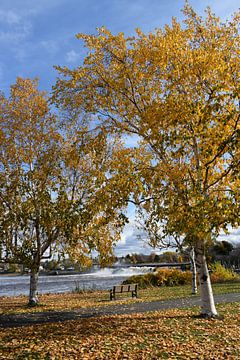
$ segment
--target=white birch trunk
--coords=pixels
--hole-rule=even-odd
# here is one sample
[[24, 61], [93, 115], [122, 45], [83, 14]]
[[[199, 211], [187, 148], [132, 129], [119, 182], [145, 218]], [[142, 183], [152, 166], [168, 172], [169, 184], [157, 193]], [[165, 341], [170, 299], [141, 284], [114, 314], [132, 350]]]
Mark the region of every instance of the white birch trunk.
[[29, 301], [29, 306], [35, 306], [37, 305], [39, 301], [37, 296], [38, 284], [38, 280], [39, 272], [34, 269], [31, 270], [30, 279], [30, 284]]
[[200, 245], [199, 245], [195, 248], [196, 262], [197, 271], [199, 279], [200, 287], [201, 303], [202, 301], [201, 310], [201, 315], [204, 317], [214, 317], [218, 315], [215, 305], [212, 289], [211, 282], [207, 265], [206, 258], [204, 252], [204, 245], [202, 244]]
[[190, 252], [191, 272], [192, 270], [192, 294], [197, 294], [197, 272], [195, 258], [195, 252], [194, 247], [193, 247]]

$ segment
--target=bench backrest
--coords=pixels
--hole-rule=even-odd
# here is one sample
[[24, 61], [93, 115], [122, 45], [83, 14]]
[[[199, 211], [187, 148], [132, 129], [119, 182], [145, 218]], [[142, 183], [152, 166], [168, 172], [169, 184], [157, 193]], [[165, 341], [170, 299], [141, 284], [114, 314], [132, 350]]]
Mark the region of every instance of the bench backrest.
[[129, 284], [125, 285], [121, 285], [113, 286], [113, 291], [116, 293], [128, 292], [132, 291], [136, 291], [137, 289], [138, 284]]

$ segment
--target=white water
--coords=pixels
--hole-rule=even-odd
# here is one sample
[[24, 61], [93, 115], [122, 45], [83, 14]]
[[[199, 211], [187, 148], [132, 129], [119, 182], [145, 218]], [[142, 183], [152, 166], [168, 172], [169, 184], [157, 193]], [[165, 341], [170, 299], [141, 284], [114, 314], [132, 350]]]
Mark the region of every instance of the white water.
[[[116, 268], [107, 268], [101, 269], [87, 275], [95, 276], [96, 277], [108, 277], [127, 276], [127, 277], [135, 275], [139, 275], [147, 273], [152, 271], [154, 269], [147, 267], [125, 267], [127, 268], [121, 267], [123, 268], [120, 267]], [[85, 273], [83, 276], [87, 276], [86, 275]]]
[[[45, 275], [39, 277], [39, 294], [44, 293], [60, 293], [72, 291], [76, 289], [76, 287], [84, 289], [100, 289], [105, 290], [109, 289], [114, 285], [121, 284], [122, 281], [133, 275], [143, 274], [152, 271], [152, 268], [146, 267], [135, 267], [123, 268], [119, 267], [117, 268], [104, 268], [90, 273], [66, 275], [45, 276]], [[0, 276], [0, 296], [16, 296], [22, 294], [28, 295], [29, 290], [29, 275], [18, 276]]]

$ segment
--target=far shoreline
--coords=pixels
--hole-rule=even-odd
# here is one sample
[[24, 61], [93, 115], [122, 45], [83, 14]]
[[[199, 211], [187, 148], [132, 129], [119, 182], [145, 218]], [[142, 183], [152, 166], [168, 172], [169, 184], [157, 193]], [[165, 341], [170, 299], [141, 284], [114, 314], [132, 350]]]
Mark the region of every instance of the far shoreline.
[[[85, 274], [86, 272], [68, 271], [62, 271], [56, 270], [58, 271], [53, 270], [55, 271], [44, 272], [40, 272], [39, 275], [40, 276], [50, 276], [67, 275], [78, 275]], [[26, 273], [28, 272], [24, 273], [0, 273], [0, 277], [7, 277], [24, 276], [30, 276], [30, 273]]]

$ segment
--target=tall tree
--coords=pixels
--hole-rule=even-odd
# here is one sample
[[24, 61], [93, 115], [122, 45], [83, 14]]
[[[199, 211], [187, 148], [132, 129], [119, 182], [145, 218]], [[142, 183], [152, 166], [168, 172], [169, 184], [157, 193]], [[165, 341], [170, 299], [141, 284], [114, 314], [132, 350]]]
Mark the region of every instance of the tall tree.
[[184, 9], [185, 19], [183, 25], [173, 18], [172, 24], [147, 35], [138, 30], [135, 37], [125, 38], [123, 33], [114, 35], [105, 28], [99, 29], [97, 35], [78, 34], [77, 38], [83, 40], [89, 51], [83, 65], [73, 70], [57, 67], [61, 75], [54, 89], [54, 100], [59, 106], [77, 109], [96, 115], [109, 131], [136, 134], [142, 141], [141, 146], [146, 147], [152, 155], [151, 169], [146, 168], [145, 176], [151, 185], [154, 178], [161, 208], [158, 215], [160, 220], [167, 215], [167, 219], [163, 224], [165, 233], [177, 232], [179, 236], [184, 236], [190, 245], [194, 246], [201, 291], [203, 316], [216, 316], [217, 312], [214, 303], [205, 254], [206, 247], [212, 242], [212, 238], [219, 233], [220, 229], [226, 229], [229, 221], [235, 227], [239, 221], [237, 214], [238, 206], [232, 194], [236, 189], [236, 180], [239, 176], [239, 139], [240, 135], [239, 96], [239, 13], [235, 14], [230, 21], [223, 23], [207, 8], [206, 20], [197, 15], [190, 6], [186, 5]]
[[11, 93], [9, 99], [1, 96], [0, 106], [1, 116], [0, 132], [1, 136], [0, 151], [0, 195], [1, 199], [0, 216], [0, 235], [2, 250], [2, 255], [6, 261], [22, 263], [30, 269], [30, 285], [29, 304], [34, 305], [38, 303], [37, 290], [40, 261], [54, 251], [67, 252], [71, 257], [76, 258], [83, 264], [89, 263], [92, 249], [96, 249], [100, 256], [101, 264], [106, 263], [112, 255], [112, 249], [119, 236], [120, 230], [125, 218], [121, 211], [124, 205], [113, 193], [112, 188], [116, 179], [108, 174], [114, 162], [121, 152], [121, 144], [116, 140], [109, 140], [103, 129], [92, 130], [88, 128], [87, 120], [79, 118], [67, 126], [63, 126], [59, 119], [50, 112], [45, 94], [37, 89], [37, 81], [18, 78], [15, 85], [11, 86]]

